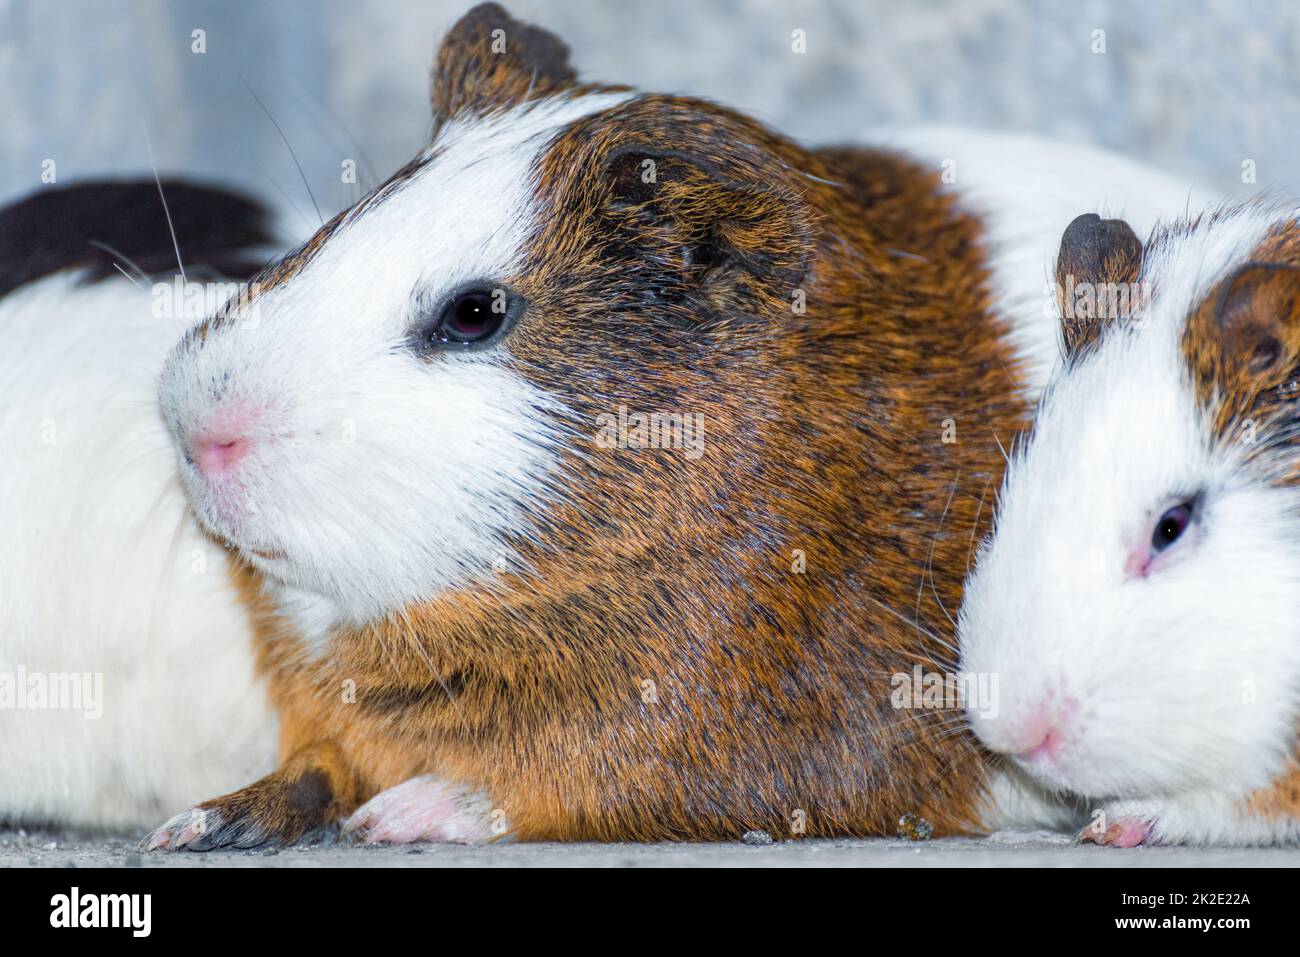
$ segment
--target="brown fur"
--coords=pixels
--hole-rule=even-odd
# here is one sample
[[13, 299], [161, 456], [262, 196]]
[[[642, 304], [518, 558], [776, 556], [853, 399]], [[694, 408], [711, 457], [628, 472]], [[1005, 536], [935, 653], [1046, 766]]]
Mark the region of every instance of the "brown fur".
[[1238, 808], [1243, 815], [1264, 817], [1273, 820], [1289, 818], [1300, 818], [1300, 760], [1293, 758], [1284, 773], [1275, 780], [1270, 787], [1258, 790], [1239, 803]]
[[[1260, 437], [1292, 420], [1300, 377], [1300, 238], [1289, 228], [1265, 240], [1246, 263], [1224, 279], [1188, 319], [1183, 346], [1200, 402], [1209, 414], [1218, 441], [1237, 442], [1245, 422], [1253, 422]], [[1285, 464], [1283, 477], [1290, 482], [1299, 453], [1291, 443], [1280, 449], [1275, 443], [1258, 441], [1261, 455], [1252, 457], [1257, 464], [1272, 468]]]
[[[486, 791], [520, 840], [734, 839], [753, 827], [777, 835], [893, 834], [901, 814], [920, 813], [943, 835], [976, 827], [984, 764], [951, 713], [893, 708], [891, 675], [951, 668], [952, 623], [972, 545], [988, 524], [985, 496], [1001, 479], [999, 444], [1023, 427], [1026, 413], [1012, 356], [991, 310], [979, 223], [941, 195], [938, 175], [888, 154], [846, 148], [809, 152], [740, 115], [694, 100], [649, 95], [575, 125], [555, 140], [540, 169], [542, 224], [527, 268], [506, 283], [529, 304], [508, 345], [516, 371], [565, 402], [568, 443], [552, 504], [531, 506], [529, 533], [510, 543], [526, 565], [361, 629], [334, 633], [327, 657], [313, 662], [273, 609], [252, 569], [237, 572], [257, 623], [260, 660], [284, 720], [284, 771], [210, 805], [285, 839], [337, 818], [377, 792], [426, 772]], [[505, 26], [525, 74], [505, 59], [483, 74], [483, 44], [504, 11], [483, 6], [454, 28], [438, 57], [434, 103], [442, 116], [548, 92], [581, 95], [549, 34]], [[691, 462], [680, 451], [606, 449], [596, 445], [596, 416], [622, 406], [638, 411], [703, 412], [707, 429], [703, 456]], [[314, 766], [332, 783], [331, 799], [287, 816], [281, 790]], [[655, 183], [642, 181], [645, 159], [655, 162]], [[791, 308], [799, 289], [806, 295], [806, 313]], [[957, 441], [941, 440], [950, 419]]]

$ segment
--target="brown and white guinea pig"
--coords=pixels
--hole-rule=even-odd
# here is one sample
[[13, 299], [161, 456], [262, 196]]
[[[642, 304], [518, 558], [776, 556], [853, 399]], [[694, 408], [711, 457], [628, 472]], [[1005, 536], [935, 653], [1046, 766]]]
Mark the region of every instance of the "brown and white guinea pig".
[[1011, 458], [991, 539], [981, 548], [958, 620], [963, 669], [1000, 676], [997, 714], [970, 715], [978, 737], [1041, 787], [1081, 797], [1093, 817], [1083, 839], [1124, 846], [1147, 843], [1279, 844], [1300, 839], [1300, 775], [1296, 763], [1300, 691], [1300, 305], [1300, 224], [1295, 209], [1259, 202], [1224, 206], [1158, 227], [1144, 244], [1126, 222], [1082, 215], [1064, 232], [1057, 268], [1065, 359], [1046, 391], [1030, 438]]
[[[980, 827], [986, 780], [978, 755], [952, 728], [953, 714], [894, 707], [892, 676], [946, 663], [967, 555], [1004, 464], [997, 440], [1019, 430], [1054, 340], [1038, 296], [1052, 237], [1084, 196], [1102, 189], [1103, 168], [1138, 191], [1148, 184], [1117, 161], [1078, 175], [1089, 163], [1000, 141], [962, 167], [974, 203], [1012, 197], [982, 218], [942, 186], [940, 162], [918, 137], [906, 149], [805, 149], [737, 113], [703, 101], [579, 83], [560, 40], [484, 4], [451, 29], [434, 64], [432, 144], [390, 180], [256, 280], [250, 294], [192, 330], [169, 357], [159, 387], [187, 490], [200, 520], [244, 561], [239, 584], [255, 614], [258, 653], [283, 723], [278, 771], [174, 818], [145, 846], [193, 849], [289, 840], [341, 820], [366, 840], [729, 839], [760, 827], [777, 836], [893, 834], [901, 814], [919, 813], [941, 834]], [[1053, 182], [1051, 196], [1025, 195], [1025, 183]]]

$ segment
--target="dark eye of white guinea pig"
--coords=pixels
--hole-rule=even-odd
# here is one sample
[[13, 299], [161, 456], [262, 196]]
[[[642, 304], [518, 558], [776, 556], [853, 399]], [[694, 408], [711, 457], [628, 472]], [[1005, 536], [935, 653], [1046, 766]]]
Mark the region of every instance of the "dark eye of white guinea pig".
[[500, 289], [474, 287], [457, 292], [443, 304], [431, 323], [424, 326], [420, 337], [425, 348], [466, 348], [486, 345], [497, 339], [515, 309], [513, 296]]
[[1184, 534], [1192, 519], [1192, 503], [1183, 503], [1168, 510], [1160, 517], [1155, 526], [1151, 544], [1153, 552], [1160, 552], [1168, 548]]

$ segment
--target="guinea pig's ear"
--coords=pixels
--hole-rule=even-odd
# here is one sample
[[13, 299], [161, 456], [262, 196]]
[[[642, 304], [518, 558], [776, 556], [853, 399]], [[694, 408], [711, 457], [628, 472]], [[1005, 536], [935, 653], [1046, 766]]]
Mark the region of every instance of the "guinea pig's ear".
[[701, 155], [634, 145], [617, 150], [606, 160], [605, 181], [608, 192], [604, 210], [657, 265], [673, 270], [685, 283], [703, 289], [723, 307], [760, 296], [781, 300], [787, 305], [804, 277], [813, 253], [808, 207], [799, 194], [777, 184], [777, 176], [733, 177]]
[[1068, 356], [1076, 356], [1098, 341], [1105, 329], [1117, 320], [1128, 318], [1138, 309], [1137, 281], [1141, 270], [1143, 251], [1142, 243], [1129, 225], [1121, 219], [1103, 219], [1094, 212], [1074, 218], [1063, 234], [1056, 264], [1056, 288], [1060, 310], [1064, 346]]
[[448, 32], [437, 55], [432, 75], [431, 100], [436, 124], [463, 113], [481, 115], [516, 106], [528, 100], [549, 96], [577, 83], [576, 73], [568, 62], [569, 49], [561, 39], [546, 30], [515, 20], [502, 6], [489, 2], [472, 7]]
[[1267, 389], [1290, 377], [1300, 357], [1300, 266], [1277, 262], [1248, 262], [1228, 275], [1191, 317], [1186, 331], [1189, 350], [1202, 377], [1216, 382], [1223, 392], [1232, 393], [1244, 385]]

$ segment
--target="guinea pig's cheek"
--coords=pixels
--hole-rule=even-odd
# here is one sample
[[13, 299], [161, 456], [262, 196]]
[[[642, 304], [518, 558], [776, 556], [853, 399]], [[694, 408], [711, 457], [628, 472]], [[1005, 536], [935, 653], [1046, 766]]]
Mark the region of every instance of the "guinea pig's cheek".
[[227, 521], [239, 529], [238, 545], [280, 553], [280, 560], [253, 559], [255, 566], [290, 585], [327, 597], [340, 615], [360, 624], [452, 589], [490, 578], [517, 563], [513, 543], [530, 535], [533, 518], [548, 509], [556, 485], [550, 480], [563, 436], [552, 427], [551, 399], [491, 356], [441, 357], [424, 364], [399, 355], [379, 355], [335, 369], [322, 378], [328, 389], [301, 383], [294, 397], [290, 439], [275, 437], [249, 454], [244, 486], [229, 489]]

